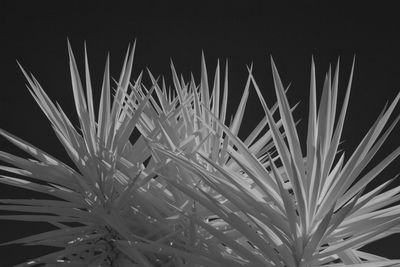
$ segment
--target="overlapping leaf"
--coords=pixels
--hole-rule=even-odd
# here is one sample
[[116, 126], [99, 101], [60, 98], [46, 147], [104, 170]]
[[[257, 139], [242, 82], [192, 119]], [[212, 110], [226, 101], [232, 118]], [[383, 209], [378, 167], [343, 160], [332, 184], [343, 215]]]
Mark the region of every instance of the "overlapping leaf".
[[[135, 264], [152, 267], [155, 262], [166, 263], [173, 261], [168, 257], [156, 256], [158, 247], [169, 243], [169, 239], [178, 240], [184, 231], [175, 229], [176, 222], [167, 219], [177, 213], [170, 203], [175, 201], [173, 193], [167, 190], [162, 182], [154, 179], [154, 168], [144, 162], [152, 155], [146, 140], [141, 136], [134, 145], [130, 143], [129, 137], [150, 104], [155, 84], [148, 90], [144, 89], [139, 75], [134, 84], [130, 83], [134, 51], [134, 47], [127, 53], [120, 77], [116, 84], [115, 95], [112, 103], [109, 66], [109, 59], [107, 59], [97, 121], [94, 114], [92, 92], [87, 56], [85, 52], [85, 65], [86, 97], [72, 51], [68, 44], [72, 85], [80, 127], [80, 131], [76, 129], [60, 107], [51, 101], [35, 78], [30, 76], [23, 70], [28, 82], [30, 92], [51, 122], [57, 136], [72, 160], [77, 170], [68, 166], [39, 149], [3, 130], [0, 134], [14, 144], [31, 155], [33, 159], [24, 159], [2, 151], [0, 155], [1, 160], [13, 166], [1, 166], [9, 175], [0, 177], [0, 182], [11, 185], [51, 195], [56, 200], [1, 199], [1, 210], [24, 212], [17, 215], [0, 215], [0, 219], [5, 220], [38, 221], [50, 223], [58, 229], [13, 241], [6, 244], [18, 243], [60, 247], [60, 251], [36, 259], [19, 266], [31, 266], [43, 263], [48, 265], [61, 264], [72, 266], [77, 264], [101, 266]], [[117, 240], [131, 242], [153, 242], [153, 249], [142, 250], [130, 245], [128, 256], [126, 246], [121, 247], [116, 245]], [[79, 223], [80, 227], [68, 227], [71, 222]], [[170, 248], [178, 253], [182, 249]]]
[[[310, 108], [308, 123], [307, 151], [302, 151], [294, 119], [277, 70], [273, 61], [271, 61], [276, 92], [282, 123], [287, 141], [282, 136], [277, 123], [263, 98], [261, 91], [250, 72], [250, 78], [263, 106], [272, 137], [282, 165], [280, 170], [276, 167], [276, 163], [271, 159], [265, 164], [240, 141], [231, 130], [221, 122], [212, 110], [203, 105], [209, 116], [231, 140], [226, 147], [230, 160], [235, 163], [236, 168], [214, 162], [210, 156], [202, 151], [196, 153], [208, 164], [206, 168], [194, 160], [161, 148], [156, 148], [159, 152], [172, 159], [198, 178], [212, 190], [207, 192], [200, 187], [173, 181], [164, 174], [164, 178], [171, 184], [214, 214], [218, 223], [198, 221], [198, 227], [209, 233], [215, 252], [222, 244], [229, 249], [223, 248], [219, 253], [229, 257], [240, 259], [241, 264], [264, 264], [264, 266], [340, 266], [344, 265], [357, 266], [393, 266], [399, 264], [397, 261], [371, 257], [364, 257], [360, 248], [371, 242], [397, 232], [400, 219], [398, 202], [399, 187], [381, 193], [388, 183], [364, 195], [365, 186], [370, 182], [400, 154], [400, 148], [396, 149], [381, 162], [364, 175], [360, 175], [398, 122], [398, 118], [384, 131], [386, 125], [400, 97], [400, 93], [394, 100], [380, 115], [354, 153], [346, 161], [338, 150], [349, 100], [354, 64], [351, 73], [342, 109], [336, 113], [338, 93], [339, 65], [337, 67], [332, 81], [330, 70], [326, 76], [319, 109], [316, 106], [316, 83], [314, 62], [311, 69]], [[257, 185], [258, 192], [252, 189], [249, 184]]]
[[[3, 130], [0, 134], [14, 144], [31, 155], [32, 159], [26, 159], [0, 151], [0, 159], [8, 165], [0, 167], [7, 174], [0, 177], [0, 182], [50, 195], [54, 200], [1, 199], [0, 210], [20, 212], [13, 215], [0, 215], [1, 220], [41, 221], [53, 224], [55, 230], [7, 242], [58, 247], [59, 251], [35, 259], [19, 266], [34, 266], [42, 263], [46, 266], [304, 266], [399, 266], [399, 262], [362, 251], [364, 245], [398, 232], [400, 228], [399, 187], [386, 190], [390, 181], [367, 193], [363, 191], [400, 153], [399, 147], [367, 172], [363, 172], [398, 123], [398, 117], [386, 128], [400, 95], [382, 112], [351, 156], [347, 158], [338, 150], [349, 100], [354, 64], [341, 110], [338, 106], [339, 62], [332, 77], [331, 69], [326, 75], [318, 109], [315, 69], [312, 61], [309, 112], [304, 152], [292, 113], [296, 105], [291, 106], [286, 96], [286, 90], [271, 59], [277, 104], [269, 108], [253, 76], [251, 66], [238, 109], [228, 124], [228, 63], [223, 76], [218, 62], [212, 83], [202, 55], [200, 81], [197, 85], [193, 76], [187, 81], [179, 75], [171, 61], [173, 91], [167, 89], [164, 79], [158, 80], [148, 71], [152, 84], [147, 88], [142, 81], [142, 72], [133, 80], [131, 76], [135, 45], [128, 51], [112, 98], [109, 59], [106, 64], [98, 113], [96, 118], [87, 54], [85, 49], [85, 86], [83, 86], [72, 51], [68, 44], [72, 86], [79, 124], [78, 130], [60, 107], [52, 102], [35, 78], [24, 72], [32, 95], [50, 121], [56, 134], [75, 166], [68, 166], [39, 149]], [[254, 87], [266, 115], [243, 141], [238, 136], [245, 114], [246, 104]], [[141, 134], [133, 144], [129, 138], [136, 127]], [[280, 119], [276, 120], [273, 115], [279, 110]], [[80, 225], [71, 228], [70, 222]]]

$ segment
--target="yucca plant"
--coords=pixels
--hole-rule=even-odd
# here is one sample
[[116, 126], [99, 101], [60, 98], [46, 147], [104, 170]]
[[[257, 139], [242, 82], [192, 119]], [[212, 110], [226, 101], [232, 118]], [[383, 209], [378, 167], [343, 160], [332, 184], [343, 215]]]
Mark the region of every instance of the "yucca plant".
[[[26, 212], [26, 215], [1, 215], [0, 219], [50, 222], [57, 230], [16, 240], [2, 245], [17, 243], [59, 247], [59, 251], [30, 261], [19, 266], [143, 266], [391, 266], [400, 263], [359, 250], [366, 244], [399, 231], [399, 206], [389, 206], [397, 202], [400, 188], [383, 191], [389, 181], [367, 193], [363, 193], [364, 187], [400, 154], [397, 149], [365, 175], [359, 176], [397, 123], [398, 118], [380, 136], [400, 96], [380, 115], [352, 156], [347, 161], [338, 149], [350, 93], [352, 73], [343, 105], [336, 123], [339, 68], [338, 64], [332, 81], [330, 70], [326, 76], [319, 108], [316, 108], [316, 87], [314, 62], [311, 69], [310, 105], [308, 122], [307, 151], [303, 154], [292, 114], [294, 107], [290, 106], [276, 68], [272, 61], [274, 81], [278, 102], [269, 110], [253, 77], [251, 67], [240, 104], [231, 121], [227, 124], [228, 68], [226, 64], [222, 91], [220, 67], [218, 62], [212, 87], [209, 83], [204, 55], [201, 64], [201, 82], [197, 84], [192, 76], [189, 83], [179, 76], [171, 62], [174, 92], [167, 89], [163, 79], [161, 86], [148, 70], [152, 83], [148, 90], [142, 82], [142, 73], [131, 83], [131, 75], [134, 47], [127, 55], [111, 101], [111, 87], [108, 59], [106, 65], [97, 120], [95, 115], [86, 49], [85, 54], [85, 95], [72, 51], [68, 44], [73, 92], [81, 130], [76, 129], [58, 105], [53, 104], [35, 78], [24, 73], [28, 81], [30, 91], [50, 121], [58, 137], [76, 166], [68, 166], [37, 148], [3, 130], [1, 135], [35, 158], [27, 160], [4, 152], [0, 154], [1, 160], [16, 167], [1, 166], [9, 175], [1, 177], [0, 182], [52, 195], [55, 200], [2, 199], [1, 210]], [[256, 90], [266, 115], [243, 141], [238, 136], [249, 93], [253, 85]], [[133, 144], [129, 139], [136, 126], [141, 134]], [[278, 109], [281, 119], [276, 122], [272, 116]], [[69, 222], [80, 223], [72, 228]]]
[[[9, 175], [3, 177], [0, 182], [51, 195], [55, 200], [2, 199], [2, 210], [26, 212], [26, 215], [1, 215], [2, 220], [42, 221], [47, 222], [60, 229], [10, 242], [2, 245], [18, 243], [59, 247], [60, 251], [30, 261], [22, 266], [45, 263], [63, 265], [123, 266], [133, 264], [148, 266], [159, 265], [191, 265], [206, 261], [207, 265], [216, 263], [201, 255], [206, 248], [193, 248], [188, 252], [188, 246], [193, 243], [193, 234], [188, 232], [194, 223], [179, 214], [177, 208], [187, 211], [192, 209], [192, 203], [187, 196], [161, 179], [156, 179], [156, 170], [167, 170], [170, 159], [159, 154], [153, 157], [151, 142], [166, 146], [174, 151], [180, 151], [192, 159], [198, 158], [197, 151], [218, 157], [218, 161], [225, 166], [228, 155], [215, 152], [228, 145], [228, 137], [221, 145], [213, 132], [222, 132], [217, 123], [212, 123], [206, 110], [200, 103], [210, 109], [223, 120], [226, 115], [228, 90], [226, 65], [223, 101], [221, 109], [216, 103], [220, 93], [219, 84], [219, 66], [216, 71], [213, 93], [210, 100], [205, 62], [202, 57], [202, 80], [199, 87], [195, 83], [193, 77], [189, 84], [177, 80], [178, 75], [171, 63], [176, 94], [166, 91], [165, 81], [160, 88], [149, 70], [153, 85], [148, 91], [142, 82], [142, 72], [132, 85], [130, 79], [134, 54], [128, 50], [119, 80], [116, 84], [113, 103], [111, 101], [109, 63], [107, 58], [97, 119], [95, 115], [88, 61], [85, 47], [85, 73], [86, 97], [72, 51], [68, 43], [73, 93], [81, 130], [76, 130], [60, 106], [53, 104], [35, 78], [30, 76], [21, 68], [29, 84], [28, 88], [39, 105], [51, 122], [58, 137], [75, 165], [70, 167], [24, 141], [3, 130], [0, 133], [7, 139], [35, 158], [26, 160], [2, 151], [0, 156], [3, 161], [18, 168], [1, 166]], [[238, 111], [234, 117], [231, 129], [238, 133], [248, 95], [250, 82], [249, 77]], [[263, 137], [252, 149], [256, 152], [271, 148], [271, 136]], [[169, 176], [178, 178], [177, 171], [185, 173], [185, 169], [175, 166], [168, 169]], [[136, 125], [141, 134], [133, 145], [129, 138]], [[264, 119], [249, 138], [256, 141], [256, 135], [267, 125]], [[188, 174], [183, 183], [192, 185], [197, 182]], [[212, 215], [208, 210], [197, 208], [195, 214]], [[70, 227], [69, 222], [78, 222], [81, 227]], [[223, 258], [217, 256], [217, 262], [226, 262]]]
[[[296, 128], [278, 71], [272, 61], [273, 75], [281, 118], [286, 135], [286, 142], [282, 137], [274, 120], [251, 73], [250, 77], [264, 109], [275, 145], [279, 155], [279, 160], [275, 162], [268, 154], [269, 162], [262, 163], [251, 153], [245, 155], [246, 145], [233, 135], [229, 129], [220, 123], [226, 135], [232, 137], [232, 144], [226, 148], [226, 152], [241, 168], [246, 178], [251, 180], [251, 188], [241, 183], [244, 177], [224, 166], [221, 167], [207, 155], [199, 153], [207, 164], [206, 168], [184, 157], [159, 147], [158, 151], [167, 155], [186, 168], [219, 194], [218, 199], [200, 188], [178, 183], [164, 174], [165, 179], [214, 213], [216, 219], [211, 223], [205, 223], [200, 216], [197, 220], [197, 225], [208, 233], [207, 243], [213, 249], [245, 266], [392, 266], [400, 264], [399, 260], [390, 260], [360, 250], [364, 245], [399, 231], [400, 205], [394, 205], [399, 199], [400, 186], [381, 193], [384, 188], [389, 185], [389, 181], [363, 195], [364, 188], [389, 164], [400, 154], [400, 147], [395, 150], [381, 162], [364, 175], [360, 175], [398, 122], [398, 118], [382, 133], [387, 122], [400, 97], [400, 93], [388, 108], [383, 111], [349, 159], [345, 161], [344, 154], [338, 151], [340, 139], [349, 98], [353, 73], [352, 69], [344, 102], [335, 126], [339, 71], [338, 63], [332, 82], [330, 70], [326, 76], [319, 109], [316, 108], [316, 84], [314, 62], [311, 71], [310, 102], [308, 123], [307, 150], [305, 156], [302, 151]], [[259, 187], [261, 194], [255, 194], [250, 190], [254, 187]], [[218, 118], [212, 117], [218, 124]]]
[[[225, 166], [238, 172], [242, 170], [228, 155], [227, 148], [231, 142], [229, 135], [225, 134], [222, 126], [226, 120], [228, 92], [228, 66], [226, 62], [222, 101], [222, 105], [220, 100], [221, 94], [220, 67], [218, 62], [216, 67], [212, 90], [209, 89], [206, 65], [203, 54], [201, 64], [201, 82], [197, 87], [192, 75], [190, 82], [186, 82], [183, 78], [179, 81], [175, 68], [171, 61], [171, 67], [176, 97], [168, 96], [164, 81], [161, 89], [149, 70], [149, 75], [155, 87], [160, 105], [152, 99], [152, 106], [145, 107], [139, 127], [142, 137], [148, 139], [152, 146], [166, 148], [170, 151], [177, 153], [199, 164], [206, 164], [200, 155], [206, 156], [221, 166]], [[273, 152], [274, 148], [271, 134], [267, 128], [267, 120], [263, 119], [243, 141], [251, 152], [262, 162], [266, 160], [266, 152]], [[249, 74], [240, 103], [235, 114], [232, 118], [229, 126], [230, 134], [236, 137], [239, 132], [250, 90], [251, 77]], [[160, 170], [168, 170], [168, 176], [182, 179], [183, 183], [189, 185], [198, 184], [201, 180], [194, 178], [189, 174], [183, 176], [173, 172], [185, 172], [179, 164], [167, 168], [165, 164]], [[158, 153], [153, 153], [152, 162], [160, 161], [156, 159], [164, 156], [164, 162], [171, 157]], [[182, 199], [187, 207], [187, 197], [183, 194]], [[272, 112], [277, 110], [278, 105], [274, 104]], [[212, 118], [218, 118], [219, 124]], [[283, 124], [278, 121], [279, 126]]]
[[[142, 87], [140, 75], [132, 86], [130, 80], [134, 51], [128, 52], [116, 88], [113, 103], [110, 97], [110, 84], [109, 61], [107, 59], [97, 121], [94, 114], [91, 84], [87, 57], [85, 53], [86, 98], [72, 51], [68, 44], [69, 51], [72, 85], [81, 131], [77, 131], [60, 107], [53, 104], [34, 77], [31, 77], [24, 71], [32, 95], [51, 122], [57, 136], [77, 169], [70, 167], [35, 147], [1, 129], [1, 135], [35, 158], [27, 160], [2, 151], [0, 156], [3, 161], [18, 168], [1, 165], [1, 169], [13, 175], [0, 177], [2, 183], [49, 194], [55, 200], [2, 199], [2, 209], [29, 213], [25, 215], [1, 215], [2, 220], [40, 221], [47, 222], [59, 229], [9, 242], [59, 247], [60, 251], [47, 255], [20, 265], [29, 266], [44, 263], [50, 266], [56, 265], [81, 266], [131, 266], [135, 264], [142, 266], [167, 265], [179, 265], [174, 257], [157, 252], [172, 244], [178, 246], [182, 229], [178, 229], [176, 224], [171, 225], [169, 218], [177, 212], [171, 206], [178, 198], [156, 179], [152, 162], [145, 163], [151, 155], [147, 141], [141, 138], [132, 145], [129, 140], [130, 135], [140, 120], [146, 119], [142, 112], [148, 104], [154, 86], [148, 91]], [[182, 249], [172, 249], [168, 253], [172, 255], [182, 253]], [[69, 227], [70, 222], [80, 223], [80, 227]]]

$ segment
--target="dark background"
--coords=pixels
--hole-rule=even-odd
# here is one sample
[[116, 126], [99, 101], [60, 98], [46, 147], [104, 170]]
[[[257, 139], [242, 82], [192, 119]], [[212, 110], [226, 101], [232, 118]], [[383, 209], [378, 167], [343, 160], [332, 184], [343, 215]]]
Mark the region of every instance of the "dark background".
[[[16, 63], [16, 58], [29, 71], [33, 73], [51, 98], [60, 104], [73, 121], [77, 122], [70, 81], [66, 38], [70, 39], [79, 67], [83, 68], [83, 42], [87, 42], [95, 99], [98, 99], [107, 52], [111, 52], [111, 74], [117, 78], [121, 69], [127, 46], [136, 38], [137, 44], [133, 74], [137, 76], [142, 69], [149, 67], [155, 75], [165, 74], [167, 82], [171, 84], [169, 60], [173, 58], [176, 69], [189, 79], [191, 71], [199, 83], [201, 50], [204, 50], [209, 72], [212, 76], [218, 58], [223, 62], [229, 58], [229, 111], [232, 115], [238, 103], [247, 78], [246, 64], [254, 63], [254, 74], [269, 105], [275, 102], [269, 56], [273, 55], [284, 84], [292, 83], [289, 98], [291, 104], [301, 101], [300, 106], [295, 113], [295, 118], [306, 118], [307, 110], [311, 55], [315, 58], [317, 70], [317, 84], [320, 94], [325, 71], [331, 62], [334, 67], [339, 56], [341, 60], [339, 103], [343, 98], [353, 56], [356, 55], [356, 66], [352, 92], [343, 135], [344, 142], [342, 148], [350, 152], [354, 150], [387, 101], [392, 101], [399, 90], [400, 31], [398, 15], [394, 6], [372, 5], [359, 1], [359, 5], [351, 5], [334, 1], [307, 1], [274, 3], [270, 1], [258, 2], [252, 1], [207, 3], [203, 1], [182, 3], [143, 1], [130, 1], [123, 4], [79, 1], [67, 1], [63, 4], [54, 2], [27, 1], [1, 6], [0, 29], [1, 38], [0, 61], [1, 70], [0, 127], [28, 141], [62, 160], [69, 162], [47, 120], [25, 87], [25, 80]], [[43, 224], [14, 222], [0, 222], [0, 243], [45, 230], [47, 226]], [[22, 248], [18, 246], [0, 247], [0, 266], [9, 266], [41, 254], [46, 248]], [[252, 90], [240, 135], [244, 137], [263, 115], [262, 108]], [[395, 236], [370, 245], [365, 249], [390, 258], [400, 257], [396, 253], [400, 238]], [[400, 145], [399, 139], [400, 127], [397, 127], [376, 158], [375, 163]], [[0, 198], [10, 198], [39, 197], [28, 192], [0, 185]], [[399, 170], [400, 161], [396, 160], [379, 177], [373, 186], [393, 177]], [[0, 150], [25, 155], [1, 139]], [[305, 140], [305, 119], [299, 124], [299, 135]]]

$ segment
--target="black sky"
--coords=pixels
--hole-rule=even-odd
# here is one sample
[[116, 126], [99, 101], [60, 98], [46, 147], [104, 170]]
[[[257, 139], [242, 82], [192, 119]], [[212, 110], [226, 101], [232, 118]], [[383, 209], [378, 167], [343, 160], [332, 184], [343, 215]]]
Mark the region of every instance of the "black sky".
[[[171, 81], [169, 65], [172, 58], [178, 71], [188, 80], [191, 71], [199, 81], [201, 51], [204, 51], [210, 76], [214, 70], [218, 58], [222, 63], [229, 58], [230, 112], [234, 111], [246, 81], [246, 64], [254, 63], [254, 74], [269, 104], [275, 101], [269, 57], [273, 56], [285, 84], [292, 84], [288, 95], [291, 104], [301, 101], [295, 118], [307, 118], [308, 95], [311, 55], [315, 58], [317, 70], [317, 84], [321, 90], [324, 75], [331, 62], [334, 67], [339, 56], [341, 63], [339, 98], [343, 98], [352, 60], [356, 55], [356, 64], [352, 93], [343, 137], [345, 141], [342, 148], [351, 152], [360, 141], [387, 101], [391, 101], [399, 90], [398, 80], [400, 76], [400, 20], [394, 6], [374, 5], [357, 1], [359, 5], [341, 3], [337, 1], [298, 1], [294, 4], [287, 1], [263, 1], [234, 1], [178, 3], [146, 1], [127, 1], [123, 4], [113, 3], [74, 1], [57, 2], [23, 1], [1, 7], [0, 28], [1, 39], [0, 46], [1, 85], [0, 104], [0, 127], [26, 140], [63, 160], [67, 158], [47, 121], [25, 87], [25, 81], [16, 64], [16, 59], [37, 78], [51, 98], [57, 101], [71, 117], [76, 119], [69, 73], [67, 50], [67, 36], [71, 42], [79, 67], [83, 68], [83, 42], [87, 42], [95, 98], [99, 93], [107, 52], [111, 53], [111, 73], [118, 78], [128, 44], [137, 40], [134, 68], [134, 76], [147, 67], [156, 75], [165, 74], [167, 81]], [[0, 266], [8, 266], [30, 256], [36, 256], [34, 249], [24, 249], [14, 246], [0, 249]], [[41, 230], [39, 224], [35, 230], [27, 230], [28, 224], [0, 222], [1, 235], [0, 242]], [[262, 109], [252, 91], [241, 135], [245, 135], [262, 115]], [[392, 238], [369, 248], [388, 257], [398, 257], [394, 244], [399, 244], [399, 239]], [[398, 126], [376, 159], [381, 159], [399, 145], [400, 128]], [[0, 198], [23, 197], [27, 192], [0, 186]], [[400, 161], [396, 160], [380, 177], [379, 183], [391, 178], [399, 172]], [[0, 150], [22, 154], [1, 139]], [[304, 120], [299, 126], [300, 134], [305, 141]]]

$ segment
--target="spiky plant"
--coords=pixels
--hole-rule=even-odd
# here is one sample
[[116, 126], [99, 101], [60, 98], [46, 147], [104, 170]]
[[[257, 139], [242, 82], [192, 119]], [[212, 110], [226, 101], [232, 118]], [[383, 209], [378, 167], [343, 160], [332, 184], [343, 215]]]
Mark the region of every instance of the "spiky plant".
[[[344, 165], [344, 155], [339, 156], [338, 148], [349, 96], [351, 81], [336, 127], [335, 120], [338, 85], [338, 66], [332, 82], [330, 71], [326, 78], [319, 110], [316, 109], [315, 69], [312, 64], [309, 124], [306, 155], [302, 153], [290, 107], [274, 63], [273, 72], [278, 102], [273, 108], [268, 109], [249, 67], [249, 75], [241, 101], [234, 117], [227, 127], [228, 69], [226, 64], [221, 106], [220, 72], [218, 63], [211, 92], [205, 62], [202, 56], [201, 81], [197, 86], [192, 76], [190, 83], [179, 77], [171, 63], [173, 81], [176, 94], [167, 90], [164, 80], [161, 86], [148, 70], [153, 85], [148, 91], [142, 81], [142, 73], [131, 85], [130, 80], [134, 49], [127, 53], [120, 77], [116, 84], [114, 100], [111, 104], [109, 63], [107, 59], [97, 121], [95, 117], [87, 56], [85, 48], [85, 64], [86, 98], [72, 51], [68, 45], [73, 91], [81, 130], [76, 130], [60, 107], [53, 104], [35, 78], [24, 73], [29, 83], [30, 91], [50, 121], [60, 141], [75, 164], [74, 169], [24, 141], [2, 130], [0, 134], [35, 158], [27, 160], [1, 151], [0, 159], [16, 167], [1, 166], [10, 175], [1, 177], [0, 182], [49, 194], [55, 200], [2, 199], [0, 209], [30, 213], [25, 215], [1, 215], [0, 219], [49, 222], [59, 229], [6, 243], [18, 243], [60, 247], [59, 251], [20, 265], [30, 266], [42, 263], [48, 266], [307, 266], [361, 264], [375, 266], [388, 266], [399, 263], [358, 250], [363, 245], [398, 231], [399, 213], [395, 207], [384, 208], [398, 200], [399, 187], [381, 193], [387, 183], [363, 195], [362, 191], [368, 183], [400, 153], [399, 148], [364, 176], [358, 177], [396, 124], [397, 120], [378, 138], [400, 96], [383, 112], [352, 156]], [[248, 137], [242, 140], [237, 136], [252, 83], [267, 114]], [[133, 145], [128, 138], [136, 126], [141, 134]], [[271, 115], [279, 108], [281, 119], [276, 123]], [[71, 227], [68, 222], [77, 222], [81, 226]]]
[[[8, 199], [0, 199], [3, 204], [0, 209], [29, 213], [25, 215], [0, 215], [1, 220], [40, 221], [50, 223], [58, 229], [56, 230], [16, 240], [2, 245], [17, 243], [58, 247], [60, 251], [32, 260], [18, 266], [31, 266], [44, 263], [48, 266], [60, 265], [73, 266], [131, 266], [135, 264], [142, 266], [158, 266], [179, 265], [179, 259], [184, 250], [170, 247], [179, 247], [180, 239], [185, 229], [179, 229], [177, 224], [169, 218], [176, 214], [176, 210], [170, 206], [180, 199], [167, 189], [160, 181], [155, 179], [154, 164], [145, 162], [152, 155], [146, 140], [140, 138], [132, 145], [129, 138], [136, 125], [146, 120], [143, 111], [148, 106], [154, 86], [147, 92], [141, 83], [141, 74], [133, 85], [130, 82], [134, 50], [127, 53], [120, 77], [116, 85], [114, 100], [111, 102], [109, 63], [107, 58], [97, 121], [94, 113], [91, 84], [87, 57], [85, 48], [85, 64], [86, 98], [71, 47], [68, 45], [73, 93], [81, 130], [76, 130], [61, 108], [50, 100], [36, 79], [30, 76], [22, 69], [28, 82], [30, 92], [50, 121], [58, 138], [73, 161], [76, 169], [68, 166], [39, 149], [3, 130], [0, 134], [34, 158], [28, 160], [4, 152], [0, 154], [1, 160], [16, 167], [1, 166], [9, 175], [1, 177], [0, 182], [51, 195], [54, 200]], [[80, 227], [70, 227], [69, 222], [79, 223]], [[197, 262], [196, 257], [192, 257], [192, 262]]]
[[[221, 106], [220, 100], [221, 94], [220, 67], [218, 62], [216, 67], [212, 90], [209, 89], [208, 78], [205, 60], [203, 54], [201, 64], [201, 82], [197, 87], [192, 75], [190, 82], [186, 82], [183, 78], [179, 81], [175, 68], [171, 61], [171, 69], [176, 97], [167, 96], [167, 92], [164, 80], [161, 89], [149, 70], [150, 77], [155, 86], [160, 105], [150, 97], [153, 106], [146, 106], [138, 127], [142, 134], [142, 137], [147, 139], [153, 148], [162, 147], [179, 154], [201, 165], [207, 165], [200, 155], [205, 155], [217, 164], [239, 172], [241, 168], [229, 156], [226, 149], [232, 142], [232, 135], [236, 139], [242, 122], [250, 90], [251, 78], [249, 74], [240, 103], [235, 114], [231, 120], [229, 128], [231, 136], [225, 134], [220, 124], [224, 125], [227, 113], [228, 85], [228, 66], [226, 62]], [[243, 142], [247, 148], [262, 162], [267, 160], [266, 154], [274, 150], [271, 134], [267, 128], [267, 120], [263, 118]], [[200, 180], [190, 175], [179, 175], [179, 172], [184, 172], [180, 165], [169, 166], [172, 164], [158, 169], [162, 171], [168, 171], [168, 176], [180, 179], [185, 184], [194, 185], [201, 185]], [[155, 165], [164, 155], [164, 162], [168, 162], [169, 156], [154, 152], [151, 160]], [[185, 206], [179, 208], [190, 207], [187, 197], [184, 193], [181, 198], [184, 202]], [[277, 109], [278, 105], [276, 103], [272, 109], [273, 114]], [[213, 118], [218, 118], [218, 124]]]
[[[44, 245], [58, 247], [60, 251], [32, 260], [19, 266], [46, 264], [94, 266], [123, 266], [133, 264], [148, 266], [174, 266], [199, 264], [209, 266], [230, 262], [218, 255], [213, 258], [202, 256], [207, 254], [209, 248], [194, 246], [198, 238], [193, 234], [194, 223], [179, 213], [193, 210], [209, 219], [213, 214], [204, 208], [196, 208], [186, 195], [157, 176], [156, 171], [167, 172], [169, 177], [177, 177], [184, 172], [182, 184], [199, 184], [199, 180], [178, 165], [170, 166], [170, 159], [160, 154], [151, 153], [153, 149], [151, 144], [157, 144], [201, 162], [198, 151], [208, 155], [224, 166], [230, 164], [226, 153], [219, 153], [230, 143], [227, 136], [220, 142], [222, 130], [210, 117], [206, 108], [223, 121], [226, 116], [228, 89], [228, 68], [226, 64], [222, 106], [219, 108], [220, 86], [220, 72], [217, 66], [212, 94], [209, 93], [206, 65], [202, 56], [202, 79], [200, 85], [196, 85], [193, 76], [190, 83], [180, 80], [171, 62], [172, 75], [176, 94], [166, 90], [165, 81], [160, 88], [152, 73], [148, 71], [153, 84], [149, 91], [142, 82], [142, 72], [132, 85], [130, 81], [134, 52], [128, 50], [119, 80], [116, 84], [113, 102], [110, 96], [111, 90], [108, 58], [106, 65], [97, 120], [95, 115], [88, 60], [85, 47], [85, 74], [86, 96], [72, 51], [68, 43], [72, 86], [81, 130], [74, 127], [60, 106], [51, 101], [35, 78], [30, 76], [21, 68], [29, 84], [28, 89], [52, 124], [53, 128], [75, 166], [68, 166], [37, 148], [3, 130], [0, 134], [34, 158], [26, 160], [2, 151], [0, 156], [3, 161], [16, 167], [0, 166], [8, 175], [1, 178], [2, 183], [49, 194], [54, 200], [2, 199], [1, 210], [26, 212], [26, 215], [0, 215], [2, 220], [40, 221], [47, 222], [59, 229], [9, 242], [2, 245], [21, 243], [31, 245]], [[263, 119], [245, 142], [258, 141], [251, 148], [253, 152], [262, 154], [272, 148], [272, 137], [267, 134], [257, 140], [258, 135], [267, 124]], [[240, 105], [230, 128], [236, 134], [239, 130], [249, 92], [250, 75]], [[141, 134], [133, 145], [129, 137], [136, 126]], [[78, 222], [80, 227], [71, 227], [69, 222]]]
[[[398, 116], [386, 131], [382, 132], [400, 97], [400, 93], [388, 108], [383, 111], [349, 159], [345, 162], [344, 155], [338, 149], [349, 99], [353, 73], [352, 69], [345, 98], [341, 111], [337, 111], [337, 102], [339, 71], [338, 63], [333, 79], [330, 70], [326, 75], [319, 109], [316, 108], [316, 87], [314, 62], [311, 69], [310, 102], [306, 148], [306, 154], [302, 151], [296, 128], [278, 71], [272, 61], [273, 76], [280, 113], [287, 139], [286, 143], [251, 73], [250, 77], [264, 109], [274, 142], [280, 158], [274, 161], [269, 155], [269, 162], [263, 162], [256, 158], [240, 140], [209, 111], [209, 115], [220, 125], [226, 135], [231, 137], [231, 142], [223, 151], [240, 167], [244, 177], [226, 166], [222, 166], [203, 152], [198, 153], [208, 165], [204, 166], [185, 157], [171, 152], [160, 146], [154, 146], [158, 151], [172, 158], [177, 164], [181, 165], [211, 188], [213, 193], [207, 192], [197, 186], [179, 183], [169, 177], [167, 173], [161, 175], [171, 184], [214, 213], [214, 220], [208, 223], [200, 215], [195, 220], [201, 234], [213, 252], [235, 260], [242, 266], [389, 266], [400, 265], [400, 260], [391, 260], [362, 251], [360, 248], [369, 243], [400, 231], [400, 205], [395, 205], [399, 199], [400, 186], [381, 193], [393, 180], [384, 183], [370, 192], [363, 194], [365, 187], [389, 164], [400, 154], [400, 148], [396, 149], [381, 162], [365, 174], [360, 175], [398, 122]], [[249, 186], [243, 183], [244, 179], [251, 181]], [[335, 126], [336, 112], [340, 114]], [[254, 194], [254, 188], [258, 188], [258, 194]]]

